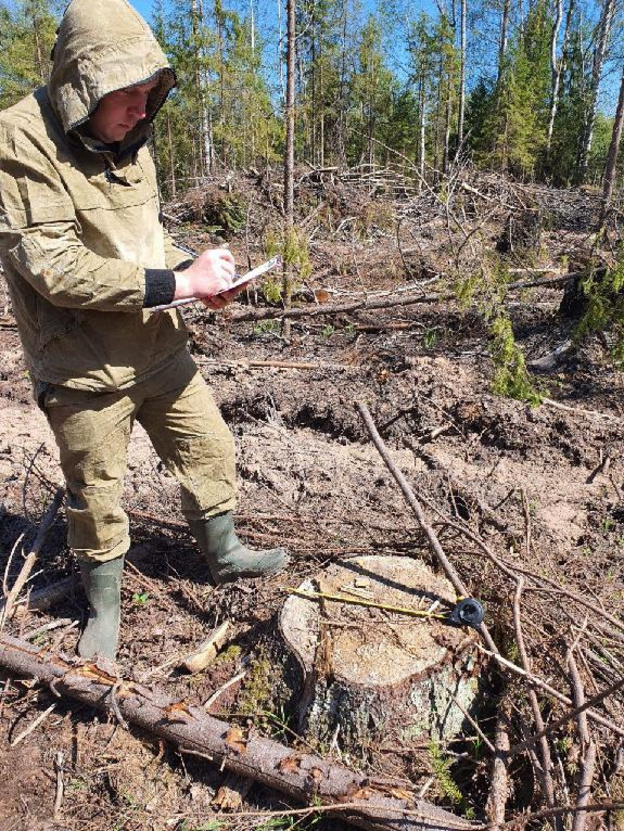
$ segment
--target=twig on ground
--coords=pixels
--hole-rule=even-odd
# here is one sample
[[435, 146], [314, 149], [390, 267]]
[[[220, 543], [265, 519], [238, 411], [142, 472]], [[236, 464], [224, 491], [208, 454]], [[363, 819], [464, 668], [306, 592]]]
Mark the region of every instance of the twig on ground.
[[200, 358], [193, 358], [197, 364], [201, 366], [229, 369], [229, 368], [250, 369], [275, 368], [277, 369], [309, 371], [360, 371], [365, 367], [354, 365], [317, 362], [306, 362], [271, 360], [248, 360], [232, 361], [218, 360], [210, 358]]
[[0, 697], [0, 719], [3, 713], [4, 707], [9, 689], [12, 682], [12, 678], [8, 677], [5, 682], [3, 691]]
[[10, 742], [10, 747], [15, 747], [36, 729], [52, 712], [56, 706], [56, 702], [51, 705], [33, 721], [29, 727], [18, 735], [17, 737]]
[[508, 753], [510, 748], [509, 731], [509, 717], [505, 707], [499, 705], [495, 734], [495, 754], [492, 767], [491, 778], [486, 807], [486, 812], [491, 828], [498, 828], [504, 824], [507, 801], [509, 793]]
[[31, 592], [28, 597], [28, 604], [23, 606], [21, 602], [15, 606], [14, 613], [16, 615], [26, 614], [29, 611], [45, 611], [55, 604], [69, 596], [76, 584], [75, 574], [47, 586], [41, 589]]
[[224, 684], [207, 699], [203, 706], [205, 710], [209, 711], [210, 708], [226, 690], [240, 681], [246, 676], [246, 671], [243, 671], [229, 680]]
[[123, 683], [121, 680], [117, 680], [115, 684], [111, 688], [109, 694], [109, 699], [111, 707], [119, 725], [126, 731], [129, 729], [128, 724], [123, 717], [120, 710], [117, 698], [117, 693], [123, 688]]
[[56, 784], [56, 792], [53, 810], [53, 817], [57, 819], [62, 805], [64, 794], [63, 766], [64, 764], [64, 755], [62, 751], [58, 751], [55, 756]]
[[233, 323], [270, 319], [299, 318], [323, 316], [363, 310], [376, 310], [409, 305], [434, 303], [457, 299], [453, 293], [425, 295], [390, 297], [382, 300], [364, 299], [352, 303], [340, 304], [323, 304], [318, 306], [300, 307], [287, 310], [279, 308], [258, 309], [233, 315], [231, 319]]
[[[553, 767], [549, 744], [545, 735], [538, 741], [541, 758], [541, 763], [537, 769], [537, 773], [548, 808], [556, 805], [554, 786], [551, 774]], [[525, 671], [531, 672], [531, 665], [525, 645], [522, 629], [520, 606], [522, 591], [524, 584], [524, 579], [521, 575], [517, 580], [516, 591], [514, 597], [513, 608], [514, 630], [520, 658], [520, 662]], [[544, 733], [545, 728], [536, 691], [529, 685], [528, 694], [531, 708], [538, 733]], [[530, 541], [530, 524], [526, 501], [526, 496], [523, 489], [522, 494], [527, 520], [527, 541]], [[562, 826], [560, 818], [556, 817], [554, 827], [560, 830]]]
[[53, 523], [57, 512], [61, 504], [65, 494], [64, 488], [58, 488], [56, 493], [42, 520], [31, 549], [13, 586], [8, 594], [0, 615], [0, 631], [7, 621], [12, 615], [15, 603], [21, 591], [26, 583], [37, 560], [46, 535]]
[[30, 630], [22, 634], [22, 638], [27, 641], [32, 639], [44, 633], [58, 628], [72, 625], [75, 622], [70, 618], [60, 618]]
[[620, 422], [620, 418], [612, 415], [582, 408], [572, 407], [565, 405], [546, 397], [541, 399], [542, 403], [554, 408], [577, 415], [589, 417], [594, 417], [616, 422]]
[[580, 811], [590, 813], [603, 813], [624, 810], [624, 802], [613, 801], [609, 802], [590, 804], [580, 807], [576, 805], [566, 805], [534, 812], [530, 812], [523, 815], [518, 815], [505, 823], [504, 828], [521, 828], [540, 819], [547, 819], [556, 816], [563, 816], [567, 814], [574, 814]]
[[525, 550], [527, 559], [530, 559], [531, 553], [532, 532], [531, 523], [530, 508], [524, 487], [521, 490], [521, 495], [525, 524]]
[[8, 598], [10, 591], [8, 585], [8, 578], [13, 559], [18, 548], [24, 538], [24, 533], [21, 533], [16, 541], [13, 545], [7, 561], [3, 576], [3, 595], [5, 599]]
[[496, 753], [496, 747], [485, 734], [478, 723], [462, 705], [456, 696], [452, 695], [451, 697], [454, 703], [467, 720], [473, 727], [480, 738], [492, 753]]
[[[582, 681], [574, 655], [574, 645], [568, 651], [567, 660], [570, 672], [574, 703], [579, 711], [577, 722], [583, 757], [582, 765], [578, 778], [577, 809], [581, 809], [589, 803], [594, 775], [597, 751], [596, 743], [591, 738], [586, 711], [582, 710], [586, 700]], [[578, 811], [573, 817], [572, 831], [584, 831], [587, 817], [586, 812]]]
[[[569, 706], [573, 703], [569, 698], [541, 679], [509, 661], [499, 654], [489, 651], [479, 644], [476, 644], [477, 649], [484, 654], [490, 656], [504, 667], [520, 676], [525, 677], [527, 681], [543, 690], [556, 699]], [[624, 737], [624, 728], [616, 724], [612, 721], [587, 708], [587, 713], [590, 718], [606, 727], [618, 735]], [[541, 738], [539, 733], [533, 737], [533, 742], [524, 742], [511, 750], [514, 754], [518, 752]], [[575, 716], [576, 712], [574, 711], [563, 720], [564, 723]], [[604, 695], [610, 695], [614, 690], [610, 688]], [[620, 679], [619, 685], [624, 687], [624, 679]], [[588, 707], [596, 702], [591, 698]]]
[[140, 580], [168, 609], [177, 611], [177, 608], [175, 604], [160, 588], [156, 583], [144, 574], [131, 562], [126, 557], [126, 565], [129, 571], [137, 577], [141, 579]]
[[[539, 582], [544, 583], [554, 591], [572, 599], [592, 612], [600, 618], [603, 618], [618, 629], [624, 632], [624, 622], [611, 614], [606, 610], [591, 603], [584, 597], [556, 583], [550, 578], [535, 573], [517, 564], [510, 564], [496, 555], [484, 541], [465, 524], [451, 519], [430, 502], [423, 498], [423, 503], [440, 516], [445, 525], [458, 531], [475, 543], [488, 558], [507, 576], [515, 582], [519, 573]], [[527, 586], [526, 591], [536, 591], [545, 589]]]
[[[575, 707], [561, 718], [552, 723], [541, 732], [536, 734], [531, 741], [524, 741], [511, 748], [510, 752], [510, 756], [516, 756], [530, 745], [533, 744], [543, 736], [550, 734], [574, 718], [600, 703], [607, 697], [612, 695], [620, 689], [624, 687], [624, 677], [620, 677], [614, 684], [612, 684], [600, 693], [584, 701], [582, 705]], [[624, 733], [624, 729], [620, 728], [618, 732]]]

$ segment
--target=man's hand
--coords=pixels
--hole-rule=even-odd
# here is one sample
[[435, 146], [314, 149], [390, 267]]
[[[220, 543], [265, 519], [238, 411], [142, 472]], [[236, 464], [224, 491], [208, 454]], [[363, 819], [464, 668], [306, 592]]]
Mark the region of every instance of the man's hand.
[[184, 272], [175, 272], [176, 284], [173, 300], [179, 300], [194, 297], [202, 301], [208, 308], [219, 309], [231, 302], [244, 287], [230, 290], [235, 273], [235, 266], [234, 257], [228, 249], [221, 248], [203, 251]]

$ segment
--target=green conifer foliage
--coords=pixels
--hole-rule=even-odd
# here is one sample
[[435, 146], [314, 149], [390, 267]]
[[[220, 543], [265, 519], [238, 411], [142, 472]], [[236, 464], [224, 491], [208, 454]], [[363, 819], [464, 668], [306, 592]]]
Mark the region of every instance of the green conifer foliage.
[[351, 118], [349, 124], [351, 131], [348, 159], [352, 164], [363, 164], [374, 165], [379, 147], [377, 143], [380, 139], [380, 126], [388, 116], [397, 87], [394, 77], [385, 64], [382, 48], [382, 34], [379, 22], [374, 16], [370, 15], [362, 31], [358, 45], [356, 70], [351, 79], [350, 89], [351, 109]]
[[251, 38], [251, 21], [226, 8], [217, 0], [209, 16], [202, 11], [206, 4], [199, 4], [194, 0], [176, 0], [172, 4], [157, 0], [153, 17], [154, 31], [176, 71], [178, 84], [155, 124], [157, 158], [164, 196], [171, 196], [181, 189], [197, 185], [213, 172], [218, 165], [232, 169], [277, 161], [282, 138], [280, 121], [274, 114], [266, 79], [261, 69], [262, 43], [257, 33]]
[[550, 78], [550, 21], [547, 3], [543, 0], [537, 0], [530, 9], [523, 28], [518, 34], [507, 53], [505, 69], [502, 73], [496, 95], [497, 106], [490, 123], [493, 142], [491, 160], [497, 168], [525, 179], [534, 178], [545, 147], [549, 108]]
[[47, 0], [20, 0], [14, 3], [1, 3], [0, 8], [0, 109], [10, 106], [35, 89], [47, 82], [51, 68], [50, 54], [54, 43], [57, 20]]
[[296, 7], [297, 43], [299, 69], [297, 82], [298, 120], [297, 148], [301, 156], [317, 166], [339, 162], [344, 151], [342, 129], [346, 115], [347, 103], [344, 70], [345, 51], [346, 0], [302, 0]]

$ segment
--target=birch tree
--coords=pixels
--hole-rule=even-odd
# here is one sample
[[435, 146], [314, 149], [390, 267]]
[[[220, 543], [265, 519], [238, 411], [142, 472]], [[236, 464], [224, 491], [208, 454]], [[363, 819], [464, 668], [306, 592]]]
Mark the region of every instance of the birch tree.
[[546, 152], [547, 159], [550, 158], [553, 133], [559, 100], [560, 85], [570, 28], [571, 21], [574, 8], [574, 0], [569, 0], [563, 39], [560, 52], [558, 54], [558, 47], [560, 28], [563, 16], [563, 0], [555, 0], [555, 18], [552, 29], [551, 46], [551, 95], [550, 114], [547, 133]]
[[603, 0], [601, 15], [597, 28], [596, 37], [596, 42], [593, 56], [591, 78], [587, 96], [587, 104], [585, 114], [583, 136], [579, 156], [576, 178], [577, 184], [581, 184], [585, 181], [588, 169], [589, 158], [596, 120], [599, 88], [605, 59], [609, 42], [615, 7], [615, 0]]

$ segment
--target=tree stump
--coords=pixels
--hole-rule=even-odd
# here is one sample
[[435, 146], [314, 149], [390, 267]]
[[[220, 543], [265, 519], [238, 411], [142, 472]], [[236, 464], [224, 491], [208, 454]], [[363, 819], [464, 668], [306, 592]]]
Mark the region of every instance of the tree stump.
[[[478, 669], [474, 644], [478, 639], [478, 632], [438, 619], [414, 616], [366, 606], [292, 595], [285, 602], [279, 618], [279, 629], [287, 649], [295, 657], [303, 673], [303, 688], [298, 704], [299, 730], [323, 749], [335, 742], [344, 751], [362, 756], [368, 749], [395, 748], [433, 739], [447, 740], [459, 734], [466, 719], [465, 713], [474, 708], [478, 691]], [[378, 604], [417, 610], [445, 612], [455, 604], [455, 591], [446, 577], [437, 575], [422, 561], [404, 557], [368, 556], [336, 563], [316, 579], [303, 582], [299, 589], [368, 600]]]

